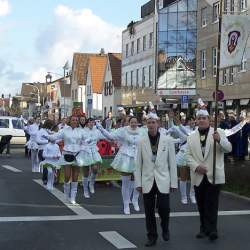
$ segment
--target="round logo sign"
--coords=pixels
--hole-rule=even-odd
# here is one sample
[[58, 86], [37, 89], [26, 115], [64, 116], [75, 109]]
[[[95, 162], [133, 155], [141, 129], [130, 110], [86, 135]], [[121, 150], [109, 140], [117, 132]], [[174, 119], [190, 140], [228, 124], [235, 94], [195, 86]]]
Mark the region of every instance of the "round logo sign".
[[[224, 97], [224, 95], [223, 91], [219, 90], [217, 92], [217, 100], [219, 101], [223, 101]], [[213, 93], [213, 97], [215, 100], [215, 90]]]

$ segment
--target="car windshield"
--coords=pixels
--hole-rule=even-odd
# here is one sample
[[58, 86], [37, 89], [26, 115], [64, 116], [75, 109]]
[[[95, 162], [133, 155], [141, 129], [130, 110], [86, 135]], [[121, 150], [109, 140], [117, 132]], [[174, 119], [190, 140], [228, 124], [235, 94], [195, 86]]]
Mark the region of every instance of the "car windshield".
[[16, 129], [23, 129], [23, 125], [21, 121], [22, 120], [17, 119], [13, 119], [12, 122], [13, 128]]
[[0, 128], [9, 128], [9, 120], [7, 119], [0, 119]]

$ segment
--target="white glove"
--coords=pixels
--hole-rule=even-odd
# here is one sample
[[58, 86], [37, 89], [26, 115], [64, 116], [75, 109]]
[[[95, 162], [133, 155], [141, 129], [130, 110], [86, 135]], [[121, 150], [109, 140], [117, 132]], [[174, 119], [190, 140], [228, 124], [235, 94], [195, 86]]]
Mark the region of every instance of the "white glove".
[[96, 128], [98, 129], [102, 129], [103, 128], [100, 122], [96, 122]]
[[89, 144], [90, 143], [93, 141], [89, 138], [90, 139], [86, 139], [85, 142]]

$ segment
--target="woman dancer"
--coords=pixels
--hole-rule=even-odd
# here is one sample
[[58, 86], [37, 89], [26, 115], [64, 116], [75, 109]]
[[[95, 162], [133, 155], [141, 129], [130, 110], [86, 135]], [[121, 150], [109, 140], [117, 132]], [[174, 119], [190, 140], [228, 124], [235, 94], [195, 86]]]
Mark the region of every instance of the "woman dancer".
[[27, 128], [27, 132], [30, 136], [30, 138], [26, 145], [27, 147], [31, 152], [31, 158], [32, 168], [32, 172], [39, 172], [38, 154], [38, 145], [36, 141], [37, 132], [39, 131], [40, 121], [40, 117], [36, 117], [35, 122]]
[[97, 144], [98, 141], [105, 138], [98, 129], [96, 129], [95, 125], [95, 121], [93, 118], [89, 118], [86, 122], [85, 127], [83, 130], [87, 138], [86, 138], [84, 142], [83, 140], [81, 146], [81, 150], [79, 154], [76, 158], [79, 165], [84, 167], [83, 168], [83, 187], [84, 197], [86, 198], [90, 198], [90, 196], [89, 192], [93, 194], [95, 193], [95, 181], [98, 170], [99, 165], [102, 163], [102, 159], [98, 151]]
[[[76, 198], [78, 183], [78, 178], [80, 170], [79, 166], [76, 160], [76, 155], [80, 152], [81, 148], [80, 145], [82, 141], [84, 141], [85, 137], [83, 129], [79, 128], [79, 118], [73, 115], [70, 119], [70, 126], [61, 130], [57, 133], [53, 135], [49, 136], [49, 140], [53, 141], [60, 140], [64, 140], [64, 145], [62, 155], [60, 159], [58, 164], [64, 167], [64, 192], [67, 200], [71, 202], [72, 204], [76, 204], [75, 198]], [[72, 182], [69, 181], [72, 180]]]
[[139, 193], [134, 187], [134, 178], [133, 174], [135, 170], [135, 158], [137, 150], [137, 144], [141, 135], [141, 131], [138, 127], [137, 117], [129, 117], [129, 126], [124, 127], [118, 129], [112, 133], [107, 131], [98, 123], [97, 126], [105, 137], [109, 138], [107, 139], [118, 141], [120, 144], [120, 148], [114, 160], [111, 165], [114, 169], [121, 172], [122, 186], [121, 190], [122, 194], [124, 209], [124, 214], [130, 214], [130, 209], [129, 204], [132, 195], [132, 203], [134, 207], [135, 211], [140, 211], [139, 205], [138, 203]]

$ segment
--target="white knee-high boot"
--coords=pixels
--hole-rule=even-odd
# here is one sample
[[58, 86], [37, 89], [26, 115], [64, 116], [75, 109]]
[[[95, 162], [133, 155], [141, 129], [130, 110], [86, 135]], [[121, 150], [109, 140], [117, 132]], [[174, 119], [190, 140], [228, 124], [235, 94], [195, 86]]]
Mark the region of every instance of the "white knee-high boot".
[[88, 178], [89, 177], [83, 177], [83, 189], [84, 197], [86, 198], [90, 198], [89, 192], [88, 181], [89, 183]]
[[37, 163], [38, 165], [37, 160], [37, 150], [31, 149], [31, 158], [32, 168], [32, 172], [37, 172]]
[[124, 213], [126, 214], [130, 214], [130, 209], [129, 205], [130, 201], [130, 178], [132, 177], [128, 176], [121, 176], [122, 183], [122, 187], [121, 189], [123, 201], [124, 209]]
[[94, 188], [96, 178], [96, 174], [92, 172], [91, 172], [90, 176], [89, 185], [89, 189], [90, 193], [94, 194], [95, 192], [95, 186]]
[[181, 197], [181, 201], [183, 204], [187, 204], [188, 203], [187, 198], [187, 182], [185, 181], [181, 181], [180, 179], [180, 187]]
[[196, 200], [195, 195], [194, 186], [191, 185], [190, 188], [190, 194], [189, 194], [191, 202], [194, 204], [196, 204]]
[[71, 182], [71, 188], [70, 201], [73, 205], [76, 204], [76, 201], [75, 201], [77, 193], [78, 182]]
[[69, 201], [70, 199], [70, 181], [68, 182], [64, 182], [64, 192], [66, 200]]
[[54, 172], [52, 168], [50, 167], [47, 168], [48, 172], [48, 176], [47, 187], [48, 190], [53, 190], [54, 178]]
[[[138, 202], [139, 197], [139, 193], [135, 188], [135, 181], [130, 181], [130, 199], [132, 194], [132, 203], [134, 207], [135, 211], [140, 211], [140, 210]], [[131, 191], [132, 189], [132, 193], [131, 195]]]

